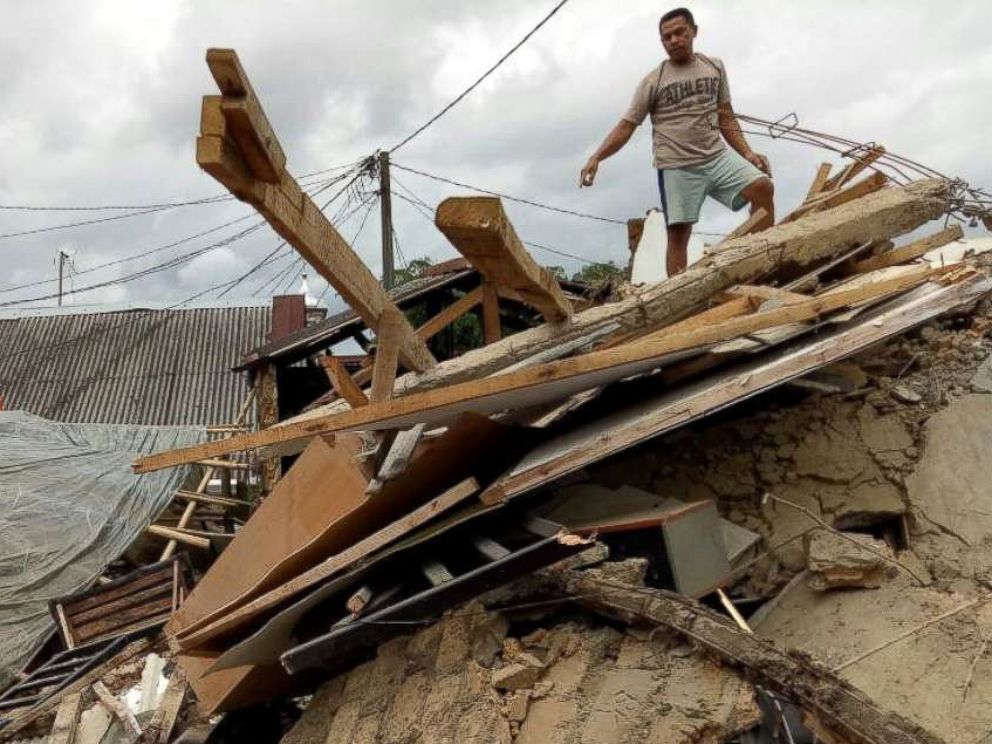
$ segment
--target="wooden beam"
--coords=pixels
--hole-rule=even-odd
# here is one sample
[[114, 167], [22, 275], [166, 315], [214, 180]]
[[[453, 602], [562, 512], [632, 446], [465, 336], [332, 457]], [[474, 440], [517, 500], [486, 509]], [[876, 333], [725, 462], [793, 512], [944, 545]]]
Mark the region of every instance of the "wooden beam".
[[369, 400], [374, 403], [385, 401], [392, 397], [397, 370], [399, 349], [406, 321], [401, 311], [394, 309], [383, 314], [380, 326], [376, 339], [376, 350], [372, 376], [372, 382]]
[[482, 306], [484, 341], [486, 345], [498, 342], [502, 337], [499, 303], [499, 295], [494, 285], [490, 281], [485, 281], [482, 286], [483, 293]]
[[428, 320], [416, 330], [417, 335], [425, 342], [431, 338], [480, 303], [483, 298], [483, 287], [481, 286], [472, 290]]
[[963, 231], [959, 223], [921, 239], [854, 263], [853, 271], [859, 273], [896, 265], [912, 261], [933, 250], [963, 237]]
[[633, 374], [634, 367], [650, 369], [650, 363], [664, 355], [730, 339], [767, 328], [803, 321], [850, 304], [908, 289], [923, 282], [931, 273], [928, 267], [919, 267], [919, 271], [907, 272], [859, 287], [809, 299], [803, 302], [760, 312], [682, 333], [661, 330], [626, 345], [526, 368], [518, 371], [417, 393], [389, 401], [372, 403], [361, 409], [312, 418], [262, 431], [139, 458], [134, 465], [135, 472], [149, 472], [214, 455], [255, 448], [284, 441], [343, 430], [370, 430], [391, 428], [429, 421], [431, 411], [463, 406], [484, 414], [488, 405], [503, 405], [508, 394], [527, 389], [572, 380], [572, 385], [561, 385], [554, 389], [563, 397], [598, 384], [596, 373], [612, 370], [606, 376]]
[[250, 469], [249, 463], [220, 459], [205, 459], [197, 462], [197, 464], [207, 467], [215, 469], [244, 470]]
[[225, 497], [209, 494], [181, 490], [174, 493], [174, 498], [189, 501], [226, 508], [247, 507], [251, 507], [251, 502], [244, 500]]
[[465, 256], [484, 277], [495, 284], [515, 290], [525, 302], [539, 310], [550, 323], [567, 320], [571, 315], [572, 309], [553, 274], [536, 263], [517, 235], [498, 197], [451, 197], [442, 202], [436, 211], [435, 224], [461, 254]]
[[817, 172], [809, 188], [805, 201], [808, 201], [820, 194], [828, 178], [832, 167], [830, 163], [822, 163], [818, 168]]
[[211, 546], [211, 542], [209, 539], [188, 534], [185, 530], [174, 529], [155, 524], [147, 526], [146, 531], [150, 534], [204, 550], [209, 550]]
[[245, 623], [294, 596], [342, 571], [359, 559], [381, 549], [464, 501], [478, 492], [479, 484], [473, 477], [459, 483], [420, 507], [401, 518], [272, 590], [240, 606], [228, 605], [209, 615], [209, 624], [199, 623], [177, 635], [180, 648], [192, 649]]
[[320, 361], [335, 392], [353, 408], [361, 407], [368, 404], [369, 400], [365, 393], [347, 370], [343, 361], [332, 355], [325, 355], [320, 357]]
[[[239, 198], [254, 206], [278, 234], [297, 250], [301, 255], [342, 297], [372, 330], [378, 333], [382, 314], [396, 306], [383, 287], [309, 196], [303, 193], [295, 179], [284, 169], [277, 182], [265, 182], [252, 172], [248, 153], [242, 147], [248, 137], [243, 130], [239, 132], [225, 107], [230, 98], [247, 96], [251, 87], [239, 64], [233, 70], [230, 64], [238, 59], [228, 50], [221, 55], [226, 64], [221, 73], [211, 67], [222, 93], [221, 109], [224, 116], [224, 132], [201, 135], [197, 144], [197, 163]], [[422, 372], [434, 366], [435, 359], [404, 317], [400, 359], [408, 369]], [[215, 116], [210, 115], [201, 121], [201, 127], [216, 133], [218, 125]], [[258, 125], [257, 117], [247, 115], [238, 126]], [[250, 136], [258, 141], [267, 141], [267, 132], [257, 129]], [[210, 114], [212, 105], [205, 101], [204, 110]]]
[[277, 184], [285, 168], [286, 157], [243, 69], [233, 49], [209, 49], [206, 56], [207, 64], [224, 97], [221, 107], [224, 116], [252, 174], [260, 180]]

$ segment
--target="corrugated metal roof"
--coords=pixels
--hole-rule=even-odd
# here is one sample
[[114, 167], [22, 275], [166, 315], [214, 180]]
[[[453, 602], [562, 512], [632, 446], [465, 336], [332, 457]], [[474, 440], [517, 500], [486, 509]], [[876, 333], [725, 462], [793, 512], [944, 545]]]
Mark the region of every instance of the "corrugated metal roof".
[[25, 410], [56, 421], [164, 425], [206, 425], [230, 422], [236, 415], [248, 391], [246, 375], [230, 371], [244, 353], [266, 341], [270, 320], [269, 307], [230, 307], [112, 312], [0, 319], [0, 390], [5, 408]]

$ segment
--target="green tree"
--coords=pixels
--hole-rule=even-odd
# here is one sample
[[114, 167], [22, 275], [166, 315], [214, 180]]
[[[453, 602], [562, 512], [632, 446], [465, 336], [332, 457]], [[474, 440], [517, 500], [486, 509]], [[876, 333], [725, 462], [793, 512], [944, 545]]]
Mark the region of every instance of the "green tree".
[[624, 282], [626, 278], [625, 269], [621, 268], [611, 260], [604, 263], [597, 262], [585, 265], [581, 270], [572, 275], [572, 280], [584, 282], [590, 284], [604, 284], [608, 282], [618, 285]]
[[425, 270], [432, 266], [432, 262], [427, 257], [422, 257], [411, 260], [405, 267], [396, 269], [394, 273], [395, 282], [395, 286], [399, 286], [419, 278], [423, 276]]

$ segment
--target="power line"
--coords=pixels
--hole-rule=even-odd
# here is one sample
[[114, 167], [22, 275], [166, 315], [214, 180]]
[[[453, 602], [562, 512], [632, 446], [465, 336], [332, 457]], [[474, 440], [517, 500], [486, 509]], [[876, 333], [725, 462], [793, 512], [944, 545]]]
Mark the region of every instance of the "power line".
[[391, 148], [391, 152], [395, 152], [423, 132], [462, 100], [477, 87], [498, 68], [539, 30], [543, 26], [566, 4], [569, 0], [560, 0], [542, 20], [533, 28], [493, 65], [487, 70], [473, 83], [426, 122], [398, 143]]
[[601, 216], [552, 206], [524, 198], [510, 195], [457, 181], [441, 176], [398, 164], [393, 162], [392, 167], [441, 182], [515, 202], [550, 211], [612, 224], [626, 225], [626, 221]]

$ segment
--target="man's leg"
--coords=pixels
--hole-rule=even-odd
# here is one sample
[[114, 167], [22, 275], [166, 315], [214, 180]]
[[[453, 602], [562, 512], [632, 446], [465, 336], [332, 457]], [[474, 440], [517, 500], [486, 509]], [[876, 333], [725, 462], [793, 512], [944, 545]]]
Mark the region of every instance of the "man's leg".
[[774, 186], [772, 180], [766, 177], [762, 177], [752, 182], [740, 192], [741, 197], [749, 203], [751, 215], [755, 214], [760, 209], [764, 209], [768, 215], [759, 222], [755, 229], [757, 231], [763, 230], [775, 224], [774, 200]]
[[667, 275], [671, 277], [685, 270], [687, 263], [687, 248], [693, 225], [691, 222], [667, 225], [667, 242], [666, 265]]

